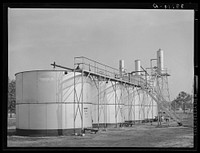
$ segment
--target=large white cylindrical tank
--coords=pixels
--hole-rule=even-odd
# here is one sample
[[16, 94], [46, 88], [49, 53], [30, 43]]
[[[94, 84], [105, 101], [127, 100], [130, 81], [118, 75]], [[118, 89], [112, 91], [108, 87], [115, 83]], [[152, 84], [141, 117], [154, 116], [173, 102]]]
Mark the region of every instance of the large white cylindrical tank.
[[136, 88], [134, 94], [134, 104], [133, 108], [134, 106], [135, 121], [139, 121], [144, 120], [144, 112], [145, 114], [144, 109], [144, 98], [143, 100], [144, 96], [144, 91], [140, 90], [142, 89]]
[[92, 117], [92, 122], [94, 127], [99, 126], [99, 127], [105, 125], [103, 124], [107, 122], [107, 106], [106, 89], [106, 81], [98, 81], [98, 79], [94, 80], [93, 79], [92, 86]]
[[124, 122], [124, 117], [123, 106], [124, 108], [123, 95], [124, 97], [122, 90], [123, 92], [123, 85], [119, 83], [110, 81], [110, 82], [107, 83], [107, 87], [106, 91], [107, 97], [107, 105], [108, 115], [107, 113], [108, 118], [107, 123], [110, 124], [119, 124]]
[[[81, 117], [79, 112], [77, 113], [75, 123], [74, 120], [74, 110], [78, 110], [78, 102], [74, 103], [74, 73], [70, 72], [66, 73], [65, 71], [59, 70], [39, 70], [37, 71], [31, 71], [21, 72], [16, 74], [16, 125], [17, 133], [21, 135], [59, 135], [72, 134], [76, 130], [80, 130], [82, 126], [81, 125]], [[83, 106], [83, 127], [91, 127], [92, 125], [90, 111], [91, 113], [90, 81], [83, 76], [83, 91], [83, 105], [81, 105], [81, 100], [79, 106]], [[80, 95], [81, 89], [81, 74], [76, 73], [76, 87], [77, 95]]]
[[144, 99], [143, 101], [144, 96], [144, 92], [138, 88], [133, 88], [135, 89], [129, 88], [129, 92], [128, 97], [129, 97], [127, 101], [125, 103], [125, 113], [124, 111], [125, 117], [125, 121], [139, 121], [144, 120], [144, 112], [145, 114], [144, 108], [145, 110], [144, 103]]
[[134, 88], [130, 86], [128, 86], [127, 88], [126, 86], [125, 95], [124, 110], [125, 121], [133, 121], [134, 119], [135, 114], [134, 113], [134, 106], [133, 108], [134, 104]]
[[119, 84], [112, 81], [100, 81], [99, 84], [99, 91], [96, 85], [94, 86], [93, 93], [94, 93], [92, 98], [93, 106], [93, 117], [92, 115], [93, 121], [93, 127], [106, 127], [115, 126], [120, 124], [124, 122], [123, 107], [124, 106], [123, 101], [122, 86]]
[[129, 88], [129, 97], [127, 101], [125, 101], [124, 107], [125, 121], [141, 121], [145, 119], [151, 119], [155, 118], [156, 115], [157, 117], [157, 103], [152, 99], [150, 95], [149, 95], [144, 91], [139, 88], [135, 88], [133, 89]]
[[[139, 60], [135, 60], [135, 71], [141, 71], [141, 61]], [[141, 73], [140, 72], [136, 72], [136, 75], [140, 75]]]
[[145, 109], [145, 119], [151, 119], [155, 118], [156, 115], [157, 117], [157, 103], [152, 99], [154, 98], [149, 97], [151, 96], [147, 94], [146, 96], [145, 94], [145, 106], [146, 104]]
[[164, 68], [164, 63], [163, 50], [159, 49], [157, 52], [157, 64], [158, 70], [161, 74], [163, 72]]

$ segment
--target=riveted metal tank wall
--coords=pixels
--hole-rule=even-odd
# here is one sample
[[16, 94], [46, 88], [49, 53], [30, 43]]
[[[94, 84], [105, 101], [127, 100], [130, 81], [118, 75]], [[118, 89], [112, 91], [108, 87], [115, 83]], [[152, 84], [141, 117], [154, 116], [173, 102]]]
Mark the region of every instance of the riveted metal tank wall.
[[155, 118], [156, 115], [157, 117], [157, 104], [149, 95], [145, 95], [145, 106], [146, 104], [145, 109], [145, 117], [143, 118], [147, 119], [151, 119]]
[[[61, 135], [65, 134], [72, 133], [74, 129], [74, 110], [77, 110], [78, 104], [74, 102], [74, 73], [70, 73], [66, 74], [65, 71], [57, 70], [40, 70], [36, 71], [31, 71], [21, 72], [16, 74], [16, 125], [17, 133], [21, 135]], [[83, 88], [84, 92], [83, 97], [83, 104], [84, 110], [83, 117], [83, 127], [92, 127], [91, 118], [91, 114], [89, 113], [91, 110], [90, 85], [90, 82], [84, 78], [84, 83]], [[80, 130], [81, 126], [81, 116], [77, 114], [75, 122], [75, 128]], [[81, 82], [80, 83], [81, 74], [76, 74], [77, 85], [76, 90], [78, 94], [81, 90], [80, 86]]]
[[[145, 91], [144, 91], [139, 88], [135, 87], [134, 89], [130, 87], [129, 90], [129, 96], [128, 100], [125, 101], [125, 120], [128, 121], [139, 121], [144, 120], [148, 115], [148, 118], [152, 118], [153, 115], [152, 114], [153, 112], [151, 111], [156, 108], [156, 104], [153, 100], [153, 105], [152, 102], [152, 98], [148, 95], [147, 95]], [[154, 110], [154, 114], [155, 114], [155, 110]]]
[[124, 92], [125, 97], [124, 98], [124, 113], [125, 121], [129, 121], [134, 120], [134, 106], [133, 108], [134, 104], [134, 98], [133, 94], [134, 96], [133, 91], [134, 87], [128, 86], [127, 86], [124, 91], [125, 93]]
[[[94, 127], [99, 126], [107, 127], [110, 126], [114, 126], [116, 125], [124, 122], [124, 114], [123, 109], [124, 105], [122, 95], [123, 97], [122, 90], [123, 86], [119, 84], [112, 81], [103, 81], [99, 83], [99, 91], [94, 85], [93, 96], [93, 111], [92, 115], [93, 121], [93, 125]], [[98, 91], [99, 93], [99, 97], [98, 96]], [[99, 101], [98, 102], [98, 97], [99, 99]]]
[[144, 96], [144, 91], [140, 90], [142, 89], [136, 88], [135, 87], [134, 98], [134, 103], [135, 101], [133, 108], [134, 106], [135, 121], [140, 120], [144, 120], [144, 98], [143, 100]]
[[92, 115], [93, 127], [102, 126], [104, 126], [107, 121], [107, 105], [106, 88], [106, 81], [98, 81], [97, 78], [94, 82], [93, 80], [92, 92], [92, 109]]
[[119, 84], [121, 83], [112, 82], [108, 82], [107, 87], [107, 103], [108, 109], [107, 107], [108, 112], [107, 117], [108, 115], [108, 123], [110, 124], [114, 124], [123, 123], [124, 121], [124, 115], [123, 110], [124, 104], [123, 99], [123, 95], [122, 91], [123, 85]]

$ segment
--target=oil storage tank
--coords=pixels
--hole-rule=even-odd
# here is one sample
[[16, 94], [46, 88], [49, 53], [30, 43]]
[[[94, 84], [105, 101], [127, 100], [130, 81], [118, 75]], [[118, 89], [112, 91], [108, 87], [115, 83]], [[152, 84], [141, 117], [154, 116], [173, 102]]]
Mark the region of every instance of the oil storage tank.
[[107, 119], [107, 104], [106, 87], [106, 81], [95, 79], [92, 86], [92, 92], [91, 90], [92, 96], [92, 117], [93, 127], [106, 127]]
[[124, 108], [125, 122], [127, 122], [125, 121], [131, 122], [135, 120], [135, 95], [134, 91], [135, 93], [134, 87], [129, 86], [126, 91], [125, 94]]
[[[144, 120], [147, 114], [147, 107], [149, 108], [149, 103], [147, 103], [146, 93], [144, 91], [137, 87], [130, 87], [128, 93], [128, 100], [126, 100], [125, 105], [125, 121], [130, 122], [136, 122]], [[149, 114], [149, 109], [148, 111]]]
[[145, 119], [154, 119], [157, 115], [157, 103], [153, 100], [154, 99], [150, 97], [152, 96], [146, 95], [145, 95]]
[[106, 94], [107, 96], [107, 126], [109, 127], [116, 126], [120, 126], [125, 121], [124, 114], [124, 102], [123, 85], [121, 84], [113, 81], [109, 81], [107, 84]]
[[133, 93], [133, 97], [134, 103], [133, 102], [134, 114], [134, 119], [135, 121], [139, 121], [144, 120], [144, 102], [143, 100], [144, 96], [144, 92], [139, 88], [135, 88]]
[[[76, 131], [80, 131], [82, 127], [92, 127], [91, 116], [90, 112], [91, 110], [90, 87], [90, 81], [84, 77], [83, 80], [83, 88], [84, 92], [83, 97], [83, 103], [82, 103], [74, 102], [74, 73], [61, 70], [36, 70], [30, 71], [20, 72], [16, 74], [16, 130], [17, 134], [22, 135], [65, 135], [72, 134]], [[77, 73], [75, 76], [76, 84], [76, 92], [80, 94], [81, 88], [81, 74]], [[83, 104], [83, 109], [82, 114], [76, 111], [80, 103]], [[83, 120], [80, 119], [83, 114]]]
[[[122, 85], [113, 81], [102, 81], [104, 82], [100, 82], [100, 86], [99, 91], [98, 91], [95, 86], [93, 92], [94, 92], [92, 100], [93, 104], [93, 110], [92, 108], [93, 114], [93, 127], [113, 127], [120, 126], [124, 121], [124, 105], [123, 100]], [[99, 97], [99, 101], [98, 99]]]

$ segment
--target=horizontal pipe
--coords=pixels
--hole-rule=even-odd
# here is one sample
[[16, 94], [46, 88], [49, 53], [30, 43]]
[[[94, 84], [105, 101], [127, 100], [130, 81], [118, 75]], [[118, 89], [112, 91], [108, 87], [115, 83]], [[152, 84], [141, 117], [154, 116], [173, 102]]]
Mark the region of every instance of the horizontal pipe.
[[59, 65], [55, 64], [55, 61], [54, 63], [50, 65], [54, 66], [55, 67], [53, 68], [58, 67], [66, 69], [73, 71], [74, 71], [74, 69], [66, 67]]

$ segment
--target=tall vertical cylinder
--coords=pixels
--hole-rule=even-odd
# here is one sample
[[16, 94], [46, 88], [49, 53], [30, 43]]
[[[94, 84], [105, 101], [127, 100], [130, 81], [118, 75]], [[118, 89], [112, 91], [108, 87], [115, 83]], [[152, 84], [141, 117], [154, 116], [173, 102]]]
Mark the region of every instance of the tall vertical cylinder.
[[138, 71], [141, 71], [141, 67], [140, 69], [141, 65], [141, 61], [139, 60], [135, 60], [135, 67], [136, 75], [140, 75], [140, 72]]
[[159, 49], [157, 52], [157, 62], [158, 72], [162, 73], [162, 72], [164, 68], [164, 63], [163, 54], [163, 50]]
[[119, 63], [119, 69], [120, 77], [122, 77], [125, 69], [124, 66], [124, 60], [120, 60]]
[[[99, 85], [99, 89], [98, 90], [96, 86], [94, 81], [92, 87], [92, 94], [93, 108], [92, 113], [93, 127], [114, 127], [117, 125], [119, 125], [124, 122], [123, 113], [124, 104], [123, 101], [123, 92], [121, 88], [120, 87], [121, 85], [113, 81], [109, 81], [106, 83], [105, 81], [101, 81]], [[98, 100], [99, 97], [99, 102]]]
[[[74, 101], [74, 73], [70, 72], [66, 74], [64, 70], [35, 70], [33, 71], [20, 72], [16, 74], [16, 133], [20, 135], [71, 135], [74, 131], [80, 131], [83, 125], [84, 128], [92, 127], [91, 112], [92, 103], [91, 100], [91, 81], [84, 76], [83, 79], [83, 86], [82, 88], [81, 75], [78, 71], [75, 75], [76, 79], [76, 93], [78, 98], [82, 94], [83, 99], [79, 101]], [[73, 111], [73, 107], [77, 111], [75, 120], [74, 118], [75, 114]], [[79, 105], [83, 105], [83, 111], [80, 110], [81, 106]], [[83, 124], [81, 127], [81, 123]], [[81, 91], [84, 90], [84, 92]]]

